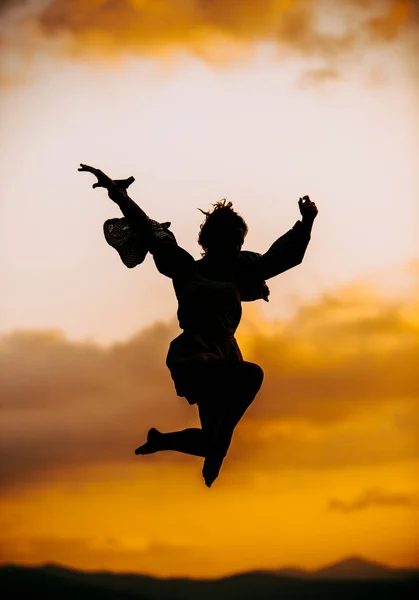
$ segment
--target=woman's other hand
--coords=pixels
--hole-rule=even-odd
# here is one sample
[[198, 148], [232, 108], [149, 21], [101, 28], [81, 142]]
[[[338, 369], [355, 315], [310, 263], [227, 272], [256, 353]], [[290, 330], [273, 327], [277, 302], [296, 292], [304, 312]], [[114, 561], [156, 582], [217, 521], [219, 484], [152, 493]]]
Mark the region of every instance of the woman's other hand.
[[300, 198], [298, 202], [299, 206], [300, 212], [304, 221], [313, 222], [317, 215], [318, 214], [318, 210], [315, 203], [311, 201], [308, 195], [306, 195], [302, 198]]

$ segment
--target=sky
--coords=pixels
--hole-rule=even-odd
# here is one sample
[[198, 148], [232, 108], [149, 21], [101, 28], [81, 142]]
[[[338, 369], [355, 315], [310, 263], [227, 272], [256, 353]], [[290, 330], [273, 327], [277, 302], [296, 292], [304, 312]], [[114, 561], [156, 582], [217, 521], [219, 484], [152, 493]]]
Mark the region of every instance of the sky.
[[[416, 375], [419, 356], [419, 169], [419, 15], [414, 0], [327, 1], [291, 0], [127, 0], [121, 1], [17, 0], [0, 2], [0, 272], [3, 292], [0, 298], [0, 374], [1, 422], [0, 561], [33, 564], [55, 562], [83, 569], [105, 569], [162, 575], [213, 576], [250, 569], [295, 565], [312, 569], [355, 553], [394, 566], [419, 566], [419, 388]], [[168, 431], [197, 425], [196, 409], [176, 395], [164, 361], [170, 340], [179, 333], [172, 282], [157, 273], [151, 258], [129, 271], [103, 239], [102, 222], [120, 214], [103, 190], [93, 190], [94, 177], [76, 170], [81, 162], [94, 165], [115, 178], [135, 176], [130, 195], [156, 220], [170, 221], [178, 242], [198, 259], [201, 251], [196, 241], [203, 210], [225, 196], [250, 225], [244, 248], [263, 252], [299, 218], [298, 199], [307, 193], [320, 209], [303, 263], [271, 281], [270, 302], [246, 303], [237, 336], [245, 358], [261, 365], [266, 373], [262, 390], [237, 429], [221, 475], [210, 491], [202, 484], [200, 458], [171, 453], [137, 458], [133, 453], [151, 426]]]

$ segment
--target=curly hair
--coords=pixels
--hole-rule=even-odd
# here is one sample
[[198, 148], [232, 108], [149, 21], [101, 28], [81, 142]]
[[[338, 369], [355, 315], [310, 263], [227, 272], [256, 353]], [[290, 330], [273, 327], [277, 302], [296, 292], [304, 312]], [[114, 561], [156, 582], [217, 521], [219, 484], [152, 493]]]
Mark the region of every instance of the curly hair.
[[198, 242], [203, 249], [205, 254], [211, 244], [212, 240], [217, 239], [221, 230], [228, 228], [237, 231], [237, 227], [242, 230], [243, 238], [247, 235], [248, 227], [243, 218], [233, 209], [231, 201], [227, 202], [225, 198], [212, 205], [214, 209], [208, 212], [198, 209], [207, 217], [201, 225], [198, 238]]

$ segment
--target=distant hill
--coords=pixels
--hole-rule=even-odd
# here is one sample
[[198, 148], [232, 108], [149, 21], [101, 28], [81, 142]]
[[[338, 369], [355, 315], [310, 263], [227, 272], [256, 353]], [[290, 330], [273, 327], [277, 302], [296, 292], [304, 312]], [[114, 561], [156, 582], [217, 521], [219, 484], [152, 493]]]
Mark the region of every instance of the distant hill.
[[277, 570], [277, 574], [293, 577], [309, 579], [342, 580], [365, 580], [402, 579], [412, 577], [419, 577], [419, 569], [398, 569], [392, 568], [380, 563], [367, 560], [357, 556], [352, 556], [345, 559], [314, 571], [309, 571], [301, 569], [297, 567], [287, 567]]
[[278, 570], [241, 573], [219, 579], [205, 580], [174, 578], [157, 578], [134, 574], [119, 574], [108, 572], [83, 572], [51, 564], [35, 567], [4, 565], [0, 567], [0, 593], [3, 600], [33, 599], [50, 600], [130, 600], [275, 600], [372, 600], [412, 600], [419, 597], [419, 570], [404, 570], [394, 569], [356, 557], [352, 557], [313, 572], [293, 567]]

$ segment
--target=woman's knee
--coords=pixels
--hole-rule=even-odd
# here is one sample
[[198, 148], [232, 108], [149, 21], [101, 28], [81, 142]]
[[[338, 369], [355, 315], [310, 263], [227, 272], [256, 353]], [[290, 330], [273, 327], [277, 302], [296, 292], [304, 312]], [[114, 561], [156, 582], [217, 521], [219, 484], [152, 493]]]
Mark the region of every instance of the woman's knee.
[[237, 391], [246, 392], [256, 395], [262, 384], [264, 377], [263, 369], [255, 363], [245, 361], [235, 362], [220, 360], [207, 363], [202, 365], [201, 369], [197, 369], [195, 376], [196, 381], [195, 390], [195, 394], [201, 401], [207, 399], [214, 403], [214, 396], [218, 396], [224, 392], [229, 395]]
[[246, 388], [251, 389], [256, 393], [260, 390], [264, 377], [264, 371], [260, 366], [255, 363], [247, 362], [243, 363], [244, 374], [245, 374], [243, 383], [245, 384]]

